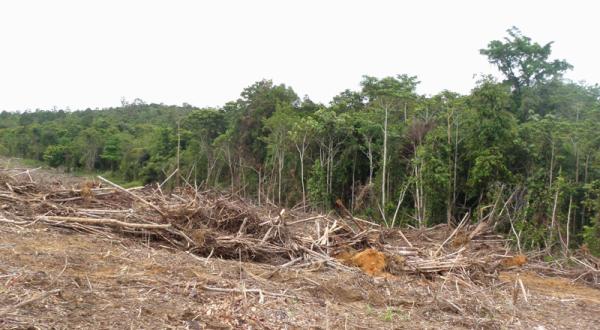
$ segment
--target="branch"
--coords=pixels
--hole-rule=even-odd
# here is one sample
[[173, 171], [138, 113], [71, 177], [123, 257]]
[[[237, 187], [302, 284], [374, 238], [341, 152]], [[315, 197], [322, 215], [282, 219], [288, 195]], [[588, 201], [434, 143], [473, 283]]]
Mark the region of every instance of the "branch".
[[119, 220], [107, 218], [87, 218], [75, 217], [53, 216], [40, 216], [35, 219], [47, 221], [53, 221], [74, 222], [86, 224], [93, 224], [106, 225], [114, 227], [121, 227], [143, 229], [164, 229], [171, 228], [171, 224], [152, 224], [132, 223], [124, 222]]
[[166, 214], [155, 205], [136, 195], [124, 188], [106, 179], [101, 176], [98, 176], [99, 179], [113, 186], [119, 190], [125, 193], [130, 195], [136, 199], [140, 201], [146, 205], [149, 206], [155, 210], [164, 217], [166, 217]]
[[[57, 293], [61, 291], [60, 289], [56, 289], [49, 291], [36, 295], [29, 299], [23, 301], [13, 306], [12, 309], [16, 309], [30, 304], [38, 300], [44, 299], [49, 296], [53, 294]], [[0, 311], [0, 317], [2, 317], [7, 314], [8, 314], [10, 308], [3, 311]]]

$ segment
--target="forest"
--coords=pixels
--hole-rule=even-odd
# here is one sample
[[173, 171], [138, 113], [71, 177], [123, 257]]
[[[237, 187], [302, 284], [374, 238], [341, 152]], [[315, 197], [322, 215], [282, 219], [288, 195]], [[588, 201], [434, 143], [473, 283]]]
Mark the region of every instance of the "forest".
[[120, 182], [155, 183], [170, 178], [166, 186], [188, 183], [202, 188], [229, 191], [257, 202], [326, 212], [341, 204], [353, 213], [389, 227], [398, 226], [424, 227], [444, 223], [458, 223], [468, 214], [474, 223], [484, 217], [494, 218], [495, 230], [507, 234], [519, 249], [578, 250], [600, 253], [600, 86], [567, 80], [563, 75], [573, 67], [566, 60], [552, 59], [552, 43], [540, 44], [523, 35], [517, 28], [510, 28], [505, 39], [491, 41], [480, 52], [503, 76], [480, 75], [475, 86], [467, 96], [445, 90], [436, 95], [417, 94], [418, 77], [403, 74], [386, 77], [363, 76], [358, 90], [343, 90], [327, 104], [319, 104], [296, 94], [291, 87], [268, 80], [259, 81], [243, 90], [238, 99], [217, 108], [197, 108], [190, 105], [176, 106], [123, 100], [121, 107], [72, 111], [58, 109], [0, 113], [0, 155], [36, 160], [67, 171], [108, 173]]

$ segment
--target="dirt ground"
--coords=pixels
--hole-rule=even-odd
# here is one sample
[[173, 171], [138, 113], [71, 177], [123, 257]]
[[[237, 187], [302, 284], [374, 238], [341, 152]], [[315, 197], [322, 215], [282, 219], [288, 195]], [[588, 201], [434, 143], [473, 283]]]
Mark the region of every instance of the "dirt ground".
[[[600, 290], [560, 277], [545, 277], [527, 268], [518, 266], [493, 272], [473, 272], [461, 277], [453, 273], [425, 274], [418, 276], [399, 273], [395, 275], [378, 271], [370, 275], [357, 268], [341, 271], [318, 262], [308, 267], [294, 267], [197, 256], [157, 241], [123, 232], [108, 232], [89, 226], [77, 230], [57, 227], [38, 222], [22, 223], [3, 218], [0, 212], [0, 329], [593, 329], [600, 329]], [[408, 232], [407, 237], [414, 242], [421, 239], [443, 241], [449, 233], [439, 230], [426, 235], [421, 232]]]
[[[21, 228], [4, 226], [0, 230], [0, 303], [1, 308], [0, 327], [8, 329], [155, 329], [167, 326], [174, 329], [298, 329], [302, 328], [327, 329], [501, 328], [600, 329], [600, 290], [574, 284], [563, 278], [545, 278], [529, 273], [520, 273], [528, 294], [528, 303], [520, 299], [514, 307], [512, 301], [500, 300], [495, 303], [508, 307], [503, 315], [487, 315], [482, 311], [480, 320], [466, 319], [450, 308], [445, 309], [431, 303], [432, 296], [426, 291], [439, 289], [439, 284], [425, 279], [396, 278], [375, 278], [359, 272], [349, 274], [323, 269], [305, 270], [281, 270], [275, 266], [216, 259], [199, 259], [181, 251], [151, 246], [127, 239], [117, 240], [46, 228]], [[501, 273], [498, 286], [510, 287], [517, 272]], [[20, 307], [15, 307], [27, 300], [53, 290], [58, 291]], [[204, 287], [233, 289], [238, 292], [209, 291]], [[261, 295], [253, 289], [265, 288]]]

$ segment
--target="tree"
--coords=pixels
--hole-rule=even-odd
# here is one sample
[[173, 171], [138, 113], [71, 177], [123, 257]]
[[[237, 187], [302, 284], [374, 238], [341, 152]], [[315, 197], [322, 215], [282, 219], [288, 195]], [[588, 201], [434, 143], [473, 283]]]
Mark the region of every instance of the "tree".
[[[256, 173], [256, 194], [260, 199], [265, 160], [267, 156], [267, 145], [265, 141], [268, 131], [264, 128], [265, 120], [271, 117], [276, 111], [278, 106], [290, 106], [295, 108], [300, 104], [300, 100], [292, 89], [282, 84], [276, 85], [270, 80], [262, 80], [244, 89], [241, 94], [241, 98], [233, 104], [228, 105], [227, 113], [231, 116], [230, 129], [230, 135], [231, 141], [237, 148], [240, 166], [250, 170], [249, 178], [253, 179]], [[244, 171], [240, 171], [244, 180]]]
[[120, 160], [122, 156], [120, 144], [120, 141], [118, 137], [113, 135], [106, 140], [102, 153], [100, 154], [100, 158], [109, 162], [111, 170], [114, 171], [116, 165]]
[[509, 95], [505, 86], [497, 84], [492, 78], [488, 77], [480, 81], [478, 87], [474, 89], [471, 96], [468, 100], [469, 112], [466, 121], [466, 146], [469, 151], [468, 156], [469, 167], [467, 184], [469, 188], [470, 197], [483, 197], [492, 183], [497, 182], [509, 182], [511, 175], [509, 168], [509, 156], [515, 153], [516, 149], [514, 142], [516, 138], [516, 122], [513, 116], [509, 111]]
[[53, 167], [57, 167], [64, 164], [65, 160], [65, 156], [66, 150], [65, 146], [61, 145], [53, 145], [48, 147], [44, 153], [43, 158], [49, 165]]
[[86, 170], [91, 171], [94, 169], [98, 160], [98, 156], [102, 147], [104, 137], [102, 133], [95, 128], [91, 127], [85, 129], [81, 131], [74, 145], [75, 149], [75, 154], [79, 156], [79, 160], [84, 166]]
[[406, 118], [406, 109], [409, 99], [414, 98], [416, 87], [418, 83], [416, 76], [401, 75], [394, 77], [388, 77], [381, 79], [367, 76], [363, 77], [363, 81], [361, 82], [363, 93], [367, 96], [370, 106], [382, 112], [383, 112], [383, 123], [382, 127], [383, 139], [383, 143], [381, 156], [382, 160], [381, 207], [382, 215], [385, 221], [385, 212], [387, 200], [386, 196], [386, 192], [388, 152], [388, 144], [389, 132], [388, 127], [390, 111], [397, 111], [402, 104], [405, 110], [405, 120]]
[[296, 122], [292, 123], [292, 129], [290, 133], [290, 137], [298, 153], [300, 165], [302, 196], [303, 207], [305, 208], [307, 199], [306, 198], [305, 169], [304, 165], [306, 156], [307, 150], [314, 138], [314, 134], [318, 129], [318, 125], [315, 119], [311, 115], [306, 117], [300, 117], [296, 119]]
[[272, 116], [264, 120], [265, 130], [269, 132], [267, 136], [263, 138], [267, 145], [268, 154], [273, 166], [273, 168], [277, 173], [277, 201], [281, 206], [281, 195], [282, 189], [283, 171], [285, 164], [286, 155], [290, 142], [290, 132], [292, 128], [292, 124], [295, 122], [293, 109], [290, 104], [277, 105], [277, 109]]
[[376, 144], [382, 137], [382, 128], [379, 122], [378, 114], [370, 108], [352, 115], [355, 122], [356, 130], [361, 139], [360, 150], [367, 157], [369, 164], [369, 169], [368, 184], [372, 186], [375, 167], [375, 157], [377, 156], [377, 152], [375, 149]]
[[282, 84], [277, 86], [270, 80], [262, 80], [244, 89], [241, 94], [241, 98], [236, 102], [237, 106], [236, 115], [232, 123], [232, 127], [234, 128], [232, 137], [242, 150], [243, 156], [250, 165], [256, 167], [260, 167], [264, 162], [266, 155], [266, 144], [263, 138], [266, 136], [264, 128], [264, 120], [272, 116], [275, 112], [278, 105], [297, 105], [299, 102], [299, 98], [292, 89]]
[[352, 129], [350, 118], [346, 113], [338, 114], [330, 108], [321, 108], [314, 115], [317, 124], [316, 133], [316, 137], [319, 147], [320, 168], [325, 169], [326, 193], [330, 195], [333, 191], [333, 175], [335, 167], [336, 158], [340, 152], [344, 144], [352, 133]]
[[197, 144], [196, 153], [194, 159], [192, 166], [196, 168], [197, 162], [203, 153], [206, 158], [206, 173], [205, 182], [208, 183], [216, 165], [217, 158], [215, 155], [213, 143], [218, 136], [225, 132], [227, 123], [226, 122], [224, 113], [222, 111], [210, 108], [191, 111], [183, 121], [183, 127], [190, 132], [192, 143], [192, 150]]
[[524, 36], [518, 28], [512, 27], [506, 31], [510, 35], [503, 40], [505, 41], [495, 40], [491, 41], [486, 48], [479, 50], [481, 54], [487, 56], [490, 63], [495, 65], [506, 78], [505, 82], [511, 85], [513, 89], [513, 98], [515, 110], [520, 111], [520, 116], [522, 120], [526, 120], [528, 115], [522, 105], [523, 96], [527, 89], [539, 83], [543, 83], [550, 79], [559, 78], [567, 70], [572, 69], [572, 65], [564, 60], [549, 60], [551, 53], [552, 41], [542, 46], [528, 37]]

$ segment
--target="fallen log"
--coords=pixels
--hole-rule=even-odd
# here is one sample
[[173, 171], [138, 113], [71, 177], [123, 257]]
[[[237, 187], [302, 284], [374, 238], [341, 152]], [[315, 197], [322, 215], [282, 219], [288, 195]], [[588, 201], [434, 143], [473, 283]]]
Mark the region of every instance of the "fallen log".
[[171, 228], [171, 224], [152, 224], [132, 223], [124, 222], [119, 220], [107, 218], [88, 218], [76, 217], [54, 216], [39, 216], [35, 218], [38, 220], [58, 222], [75, 222], [83, 224], [90, 224], [105, 225], [115, 227], [137, 228], [142, 229], [164, 229]]

